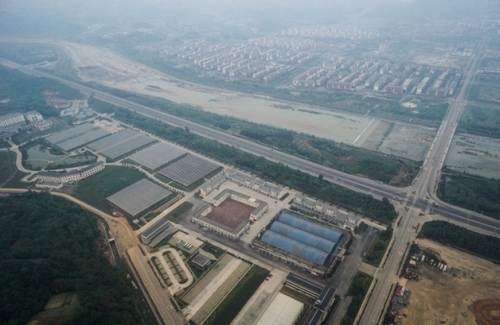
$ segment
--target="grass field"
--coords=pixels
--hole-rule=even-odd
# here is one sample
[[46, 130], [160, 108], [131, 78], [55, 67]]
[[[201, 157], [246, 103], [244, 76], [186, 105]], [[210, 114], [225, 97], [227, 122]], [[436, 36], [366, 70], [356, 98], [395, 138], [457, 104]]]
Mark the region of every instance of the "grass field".
[[245, 276], [226, 297], [207, 320], [203, 325], [229, 325], [234, 318], [262, 283], [269, 273], [269, 271], [254, 264]]
[[171, 221], [175, 221], [175, 220], [186, 212], [193, 207], [193, 204], [188, 202], [184, 202], [181, 204], [172, 211], [166, 215], [166, 218]]
[[7, 181], [16, 173], [16, 169], [14, 164], [16, 156], [14, 152], [6, 152], [2, 151], [1, 153], [0, 151], [0, 186], [1, 186]]
[[1, 140], [0, 141], [0, 148], [10, 148], [10, 144], [5, 141]]
[[376, 235], [374, 240], [372, 244], [366, 253], [365, 259], [364, 259], [366, 263], [370, 264], [376, 267], [378, 267], [384, 256], [392, 237], [392, 229], [388, 227], [388, 230], [383, 231], [379, 231]]
[[498, 126], [500, 125], [500, 110], [497, 108], [488, 107], [471, 105], [467, 105], [460, 119], [459, 126], [470, 132], [484, 136], [498, 138], [500, 138], [500, 130]]
[[104, 211], [110, 211], [110, 205], [107, 203], [106, 198], [111, 195], [140, 180], [140, 179], [145, 178], [144, 174], [135, 169], [121, 166], [106, 166], [105, 169], [93, 175], [78, 182], [74, 195], [77, 198], [95, 207]]
[[358, 272], [355, 276], [348, 290], [347, 294], [353, 298], [349, 306], [346, 314], [342, 320], [341, 325], [349, 325], [353, 324], [356, 317], [358, 313], [364, 299], [373, 280], [373, 277], [367, 274], [360, 272]]
[[6, 152], [2, 151], [4, 152], [0, 152], [0, 187], [9, 188], [26, 188], [28, 184], [20, 181], [26, 174], [21, 172], [16, 169], [15, 164], [16, 154], [13, 152]]

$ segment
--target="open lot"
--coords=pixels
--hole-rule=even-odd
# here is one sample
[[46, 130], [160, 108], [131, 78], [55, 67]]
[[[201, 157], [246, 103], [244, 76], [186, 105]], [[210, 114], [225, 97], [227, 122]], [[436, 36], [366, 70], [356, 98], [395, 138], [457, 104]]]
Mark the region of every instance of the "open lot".
[[234, 229], [243, 222], [248, 221], [251, 213], [255, 208], [245, 204], [241, 203], [230, 198], [227, 198], [223, 203], [216, 207], [214, 206], [212, 211], [207, 216], [207, 218], [213, 220], [226, 226], [232, 229]]
[[456, 171], [481, 176], [487, 178], [500, 178], [500, 164], [497, 163], [500, 156], [500, 139], [489, 138], [466, 134], [456, 134], [451, 145], [445, 161], [445, 166]]
[[[500, 299], [500, 266], [480, 258], [428, 240], [419, 240], [418, 245], [423, 249], [430, 249], [448, 264], [448, 269], [445, 273], [424, 263], [418, 263], [418, 271], [422, 274], [420, 282], [407, 281], [406, 285], [411, 291], [410, 304], [402, 310], [407, 316], [402, 319], [402, 324], [407, 325], [434, 324], [475, 325], [479, 324], [474, 315], [474, 304], [478, 301], [485, 299]], [[484, 302], [478, 309], [483, 310], [483, 315], [497, 317], [499, 307]], [[496, 322], [484, 322], [485, 325], [498, 324], [498, 317]]]
[[91, 205], [104, 211], [110, 212], [112, 207], [107, 203], [106, 198], [145, 177], [145, 175], [133, 168], [118, 166], [106, 166], [105, 169], [91, 176], [79, 181], [74, 193], [75, 197]]

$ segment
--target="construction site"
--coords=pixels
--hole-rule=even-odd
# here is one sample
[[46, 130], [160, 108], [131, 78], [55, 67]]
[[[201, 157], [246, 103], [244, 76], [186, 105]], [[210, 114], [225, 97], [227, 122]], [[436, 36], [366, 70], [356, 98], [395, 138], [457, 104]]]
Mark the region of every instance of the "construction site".
[[500, 325], [500, 280], [498, 276], [500, 272], [500, 266], [479, 257], [427, 240], [421, 240], [417, 242], [419, 249], [418, 254], [411, 254], [402, 269], [400, 280], [394, 288], [390, 301], [390, 306], [384, 324], [399, 324], [410, 325], [433, 324], [474, 325]]

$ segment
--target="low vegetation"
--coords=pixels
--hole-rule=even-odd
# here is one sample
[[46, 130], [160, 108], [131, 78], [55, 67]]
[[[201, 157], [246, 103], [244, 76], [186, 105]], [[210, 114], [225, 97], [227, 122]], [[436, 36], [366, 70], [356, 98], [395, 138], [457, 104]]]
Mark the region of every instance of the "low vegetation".
[[115, 118], [138, 128], [146, 130], [164, 139], [174, 142], [190, 149], [211, 157], [228, 164], [245, 169], [263, 179], [268, 180], [294, 188], [307, 194], [321, 199], [379, 221], [390, 224], [397, 215], [393, 205], [385, 198], [381, 201], [375, 199], [370, 195], [362, 194], [284, 165], [284, 164], [271, 162], [263, 157], [258, 157], [230, 146], [196, 135], [188, 130], [175, 127], [122, 108], [115, 108]]
[[445, 221], [435, 221], [426, 222], [423, 226], [419, 234], [419, 238], [427, 238], [443, 244], [465, 250], [466, 251], [495, 261], [500, 264], [500, 239], [496, 237], [480, 234], [459, 226], [450, 223]]
[[500, 110], [497, 108], [478, 106], [471, 105], [467, 105], [463, 112], [459, 123], [459, 127], [470, 133], [476, 134], [489, 137], [500, 138]]
[[171, 221], [174, 221], [185, 213], [193, 207], [193, 204], [189, 202], [184, 202], [181, 204], [172, 211], [166, 215], [166, 218]]
[[[404, 186], [409, 185], [418, 172], [420, 167], [419, 163], [406, 159], [389, 156], [376, 152], [340, 143], [330, 140], [279, 128], [255, 123], [249, 121], [202, 111], [186, 104], [177, 104], [164, 99], [144, 96], [107, 88], [106, 91], [127, 99], [187, 120], [221, 130], [282, 151], [353, 175], [360, 175], [397, 186]], [[93, 107], [97, 107], [103, 112], [114, 112], [112, 106], [91, 97], [90, 103]]]
[[352, 325], [360, 309], [363, 302], [372, 282], [373, 277], [361, 272], [357, 272], [348, 290], [347, 295], [352, 297], [352, 300], [343, 319], [342, 320], [341, 325]]
[[463, 175], [456, 173], [443, 173], [439, 185], [437, 193], [439, 198], [445, 202], [492, 217], [493, 218], [500, 219], [500, 203], [498, 199], [500, 196], [500, 180], [488, 179], [467, 175]]
[[106, 166], [105, 169], [78, 182], [75, 191], [73, 195], [77, 198], [103, 211], [110, 211], [110, 207], [106, 200], [107, 197], [146, 177], [144, 174], [133, 168], [118, 166]]
[[362, 222], [360, 222], [360, 224], [355, 228], [354, 233], [357, 234], [361, 235], [365, 233], [368, 228], [368, 225], [366, 223]]
[[140, 324], [140, 315], [136, 312], [133, 300], [133, 292], [129, 282], [120, 270], [114, 267], [92, 246], [92, 241], [99, 236], [95, 217], [69, 201], [46, 194], [29, 193], [0, 198], [0, 221], [2, 225], [0, 232], [0, 312], [2, 324], [26, 324], [31, 316], [43, 310], [46, 303], [51, 296], [62, 293], [74, 292], [79, 296], [80, 306], [67, 324]]
[[33, 110], [38, 111], [45, 118], [59, 116], [59, 111], [53, 107], [46, 104], [43, 92], [47, 90], [57, 92], [58, 98], [71, 99], [80, 99], [84, 96], [77, 90], [52, 79], [30, 76], [18, 71], [0, 66], [0, 100], [9, 99], [7, 103], [0, 104], [2, 114], [12, 113], [16, 112], [23, 113]]
[[206, 325], [229, 325], [234, 318], [262, 283], [269, 273], [269, 271], [257, 265], [253, 265], [251, 268], [240, 281], [219, 305], [208, 319], [203, 323]]
[[376, 234], [375, 238], [372, 244], [368, 250], [364, 259], [367, 263], [377, 267], [379, 266], [384, 256], [392, 237], [393, 230], [390, 226], [386, 230], [380, 231]]

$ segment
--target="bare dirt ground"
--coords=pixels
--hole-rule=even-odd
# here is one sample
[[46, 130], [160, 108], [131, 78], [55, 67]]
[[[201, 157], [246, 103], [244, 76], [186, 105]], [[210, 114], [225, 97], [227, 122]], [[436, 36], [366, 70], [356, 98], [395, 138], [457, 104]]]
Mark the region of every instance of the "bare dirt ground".
[[243, 222], [249, 221], [250, 214], [255, 208], [239, 202], [232, 199], [228, 198], [223, 203], [216, 207], [214, 206], [212, 211], [206, 217], [217, 222], [222, 224], [232, 229], [234, 229]]
[[426, 240], [417, 241], [421, 248], [431, 248], [443, 260], [448, 264], [448, 271], [443, 272], [422, 262], [418, 264], [419, 271], [423, 276], [419, 282], [407, 281], [407, 288], [411, 290], [410, 304], [401, 311], [407, 315], [402, 320], [402, 324], [407, 325], [436, 324], [465, 325], [494, 325], [499, 324], [500, 306], [487, 303], [475, 308], [482, 310], [483, 317], [497, 322], [488, 322], [478, 323], [474, 314], [474, 305], [478, 300], [489, 299], [500, 299], [500, 266], [475, 256]]
[[500, 300], [496, 299], [485, 299], [476, 302], [473, 307], [474, 313], [476, 317], [477, 323], [480, 325], [500, 325]]

